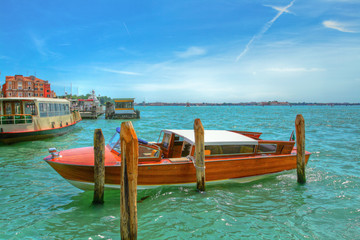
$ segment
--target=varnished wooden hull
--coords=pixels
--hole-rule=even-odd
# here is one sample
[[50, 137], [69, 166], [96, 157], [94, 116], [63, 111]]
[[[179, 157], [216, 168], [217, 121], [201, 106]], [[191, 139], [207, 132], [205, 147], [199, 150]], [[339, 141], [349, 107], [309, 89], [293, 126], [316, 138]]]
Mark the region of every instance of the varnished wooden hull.
[[[212, 182], [253, 177], [259, 177], [265, 175], [281, 172], [287, 170], [296, 169], [296, 155], [291, 154], [287, 155], [260, 156], [237, 159], [230, 159], [206, 161], [206, 182]], [[185, 162], [183, 163], [140, 164], [138, 168], [138, 184], [139, 188], [149, 188], [161, 185], [179, 185], [196, 183], [196, 170], [192, 162]], [[60, 163], [45, 159], [59, 174], [75, 186], [85, 190], [92, 189], [93, 180], [94, 180], [93, 166], [89, 165], [76, 165]], [[106, 187], [113, 188], [119, 188], [120, 182], [120, 165], [105, 166], [105, 181]], [[306, 163], [307, 163], [311, 153], [306, 153]]]

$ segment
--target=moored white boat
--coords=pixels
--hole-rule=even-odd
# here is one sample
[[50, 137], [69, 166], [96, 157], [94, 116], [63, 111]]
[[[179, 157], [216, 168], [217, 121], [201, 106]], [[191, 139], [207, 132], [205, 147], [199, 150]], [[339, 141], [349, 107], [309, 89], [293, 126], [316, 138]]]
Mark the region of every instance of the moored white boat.
[[[260, 139], [261, 132], [248, 132], [216, 130], [205, 130], [205, 150], [206, 182], [209, 183], [225, 181], [247, 181], [269, 175], [296, 168], [296, 151], [294, 147], [295, 141], [270, 141]], [[139, 141], [138, 178], [138, 188], [142, 189], [155, 187], [161, 185], [184, 185], [196, 183], [196, 170], [194, 164], [195, 143], [193, 130], [163, 130], [159, 138], [162, 142], [156, 143], [149, 143], [145, 141]], [[94, 156], [93, 147], [86, 147], [57, 152], [52, 149], [52, 154], [44, 158], [45, 161], [74, 186], [85, 190], [93, 188], [94, 174]], [[105, 188], [119, 188], [120, 182], [121, 152], [120, 154], [119, 128], [105, 149]], [[310, 157], [310, 153], [306, 151], [306, 163]]]

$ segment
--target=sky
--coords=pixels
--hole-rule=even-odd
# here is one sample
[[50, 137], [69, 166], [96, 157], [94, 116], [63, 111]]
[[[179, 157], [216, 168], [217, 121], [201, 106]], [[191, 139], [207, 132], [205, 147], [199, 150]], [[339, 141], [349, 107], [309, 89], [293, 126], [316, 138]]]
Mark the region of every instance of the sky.
[[173, 0], [134, 0], [130, 1], [116, 0], [95, 1], [91, 0], [23, 0], [0, 0], [0, 84], [5, 83], [5, 76], [32, 75], [51, 83], [51, 87], [59, 96], [66, 92], [76, 94], [87, 94], [93, 89], [100, 95], [115, 98], [134, 97], [136, 102], [245, 102], [258, 101], [321, 102], [360, 102], [360, 0], [354, 0]]

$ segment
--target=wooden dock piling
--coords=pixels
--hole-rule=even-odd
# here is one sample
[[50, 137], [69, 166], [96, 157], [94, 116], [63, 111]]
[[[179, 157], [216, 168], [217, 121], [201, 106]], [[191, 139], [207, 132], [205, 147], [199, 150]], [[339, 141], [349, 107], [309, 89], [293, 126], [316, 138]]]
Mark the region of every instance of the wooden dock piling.
[[200, 191], [205, 191], [205, 155], [204, 134], [204, 129], [200, 119], [195, 119], [194, 124], [195, 144], [195, 163], [196, 171], [197, 185], [197, 189]]
[[138, 140], [134, 129], [132, 124], [129, 120], [128, 122], [122, 122], [120, 134], [121, 144], [121, 194], [120, 198], [121, 218], [120, 228], [121, 232], [121, 239], [137, 239], [137, 187], [138, 165]]
[[93, 204], [103, 204], [104, 202], [104, 195], [105, 173], [105, 142], [103, 134], [101, 129], [95, 129], [94, 134], [94, 193]]
[[298, 183], [303, 184], [306, 182], [305, 171], [305, 122], [303, 116], [299, 113], [296, 117], [295, 123], [296, 135], [297, 156], [297, 179]]

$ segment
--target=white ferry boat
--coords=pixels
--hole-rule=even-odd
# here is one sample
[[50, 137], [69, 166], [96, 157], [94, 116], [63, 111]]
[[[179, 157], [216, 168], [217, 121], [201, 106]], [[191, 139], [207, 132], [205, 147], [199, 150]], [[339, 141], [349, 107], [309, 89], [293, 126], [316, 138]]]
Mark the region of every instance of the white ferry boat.
[[9, 143], [41, 139], [65, 134], [71, 130], [82, 119], [78, 111], [70, 112], [70, 103], [67, 99], [44, 98], [0, 98], [0, 142]]

